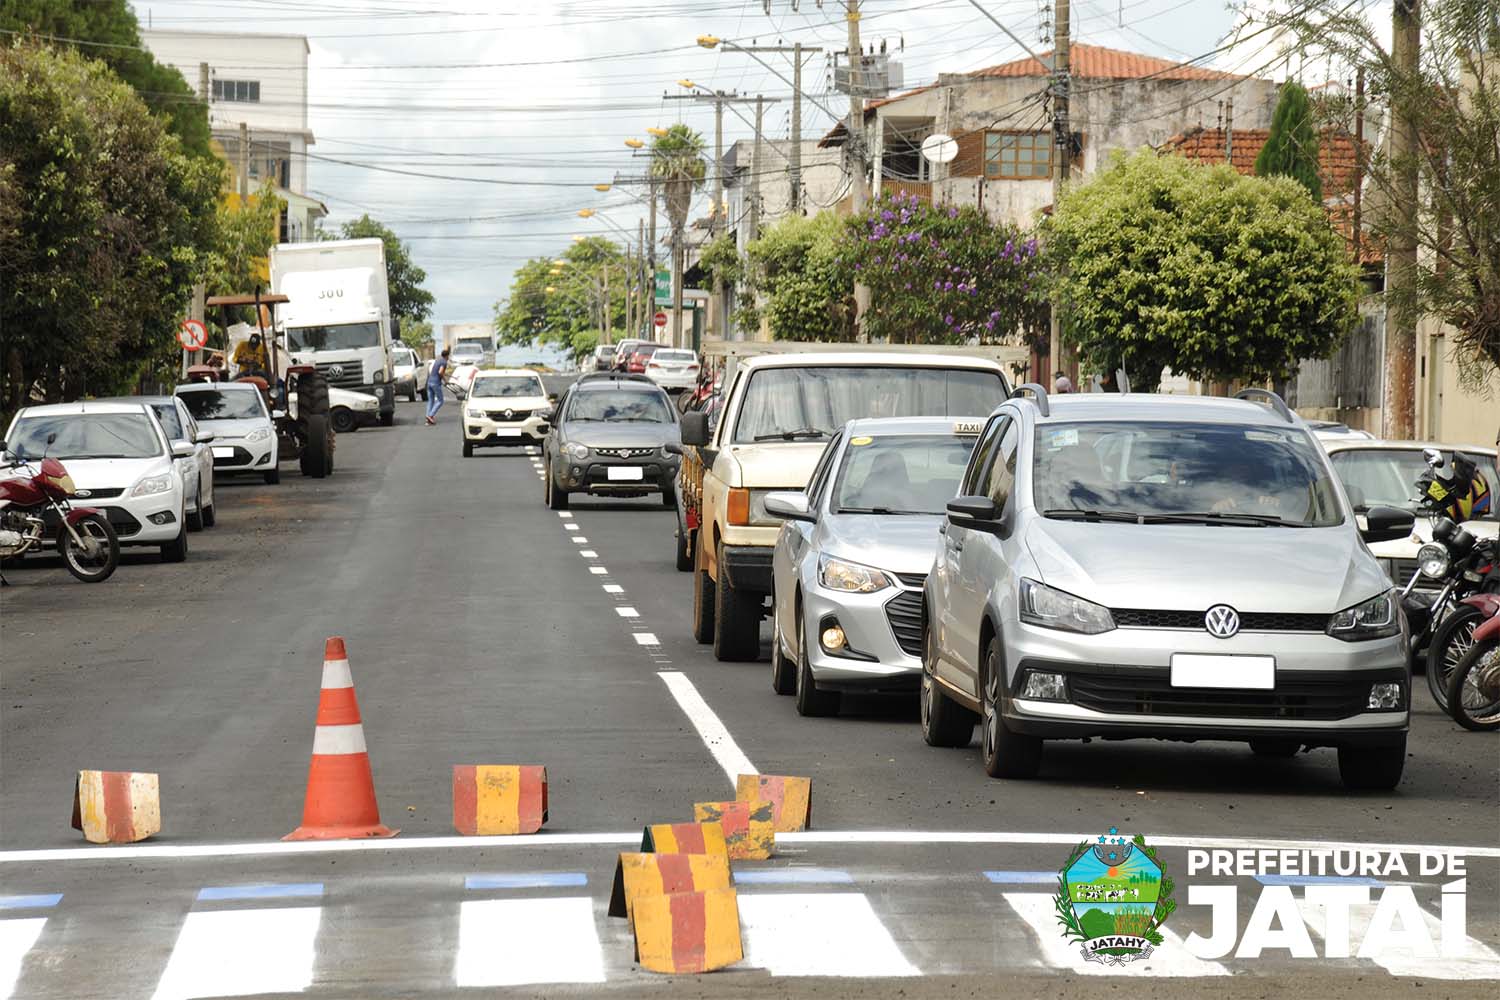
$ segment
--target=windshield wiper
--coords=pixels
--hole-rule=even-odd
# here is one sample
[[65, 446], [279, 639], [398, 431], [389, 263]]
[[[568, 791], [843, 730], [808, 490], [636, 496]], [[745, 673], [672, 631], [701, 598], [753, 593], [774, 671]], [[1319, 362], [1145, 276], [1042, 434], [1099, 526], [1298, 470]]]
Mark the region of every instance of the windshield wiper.
[[1210, 511], [1208, 512], [1187, 512], [1153, 515], [1146, 515], [1146, 523], [1172, 523], [1223, 524], [1239, 526], [1275, 526], [1305, 528], [1313, 525], [1300, 521], [1292, 521], [1273, 515], [1227, 511]]
[[875, 507], [840, 507], [837, 512], [841, 514], [865, 514], [888, 515], [922, 515], [927, 514], [931, 512], [900, 509], [879, 506]]
[[758, 442], [770, 440], [784, 440], [789, 441], [801, 439], [822, 439], [828, 436], [827, 432], [813, 427], [804, 427], [797, 429], [771, 433], [754, 436], [753, 441]]
[[1043, 511], [1043, 516], [1052, 519], [1081, 520], [1092, 522], [1108, 521], [1116, 522], [1145, 523], [1144, 518], [1149, 516], [1125, 511], [1098, 510], [1071, 508], [1054, 508]]

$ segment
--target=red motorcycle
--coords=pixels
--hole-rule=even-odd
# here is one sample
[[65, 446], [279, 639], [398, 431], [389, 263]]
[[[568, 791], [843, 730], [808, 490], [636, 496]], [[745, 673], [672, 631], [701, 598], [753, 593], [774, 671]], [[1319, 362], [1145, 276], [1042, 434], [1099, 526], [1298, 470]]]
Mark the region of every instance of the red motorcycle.
[[1488, 593], [1466, 598], [1462, 603], [1478, 609], [1482, 617], [1472, 632], [1472, 645], [1455, 666], [1449, 679], [1447, 707], [1453, 719], [1466, 729], [1477, 731], [1500, 730], [1500, 594]]
[[[72, 506], [70, 500], [75, 490], [73, 481], [60, 461], [43, 456], [35, 470], [27, 459], [21, 458], [5, 467], [10, 470], [22, 470], [22, 476], [0, 480], [0, 559], [13, 558], [41, 548], [49, 534], [47, 514], [54, 515], [57, 547], [69, 572], [81, 581], [94, 583], [106, 580], [118, 566], [120, 550], [115, 532], [102, 512], [93, 508]], [[56, 435], [49, 435], [48, 444], [52, 444]], [[0, 585], [8, 585], [1, 574]]]

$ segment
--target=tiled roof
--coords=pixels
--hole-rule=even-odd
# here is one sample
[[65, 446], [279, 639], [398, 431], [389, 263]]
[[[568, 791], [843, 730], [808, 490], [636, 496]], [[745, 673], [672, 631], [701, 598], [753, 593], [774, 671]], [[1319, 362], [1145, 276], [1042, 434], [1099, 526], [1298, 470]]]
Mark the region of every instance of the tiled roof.
[[[1319, 172], [1325, 195], [1332, 198], [1351, 190], [1357, 163], [1355, 138], [1342, 130], [1328, 128], [1321, 131], [1319, 139]], [[1170, 138], [1160, 147], [1161, 151], [1178, 153], [1197, 162], [1218, 163], [1226, 161], [1226, 134], [1224, 129], [1194, 129]], [[1254, 162], [1269, 138], [1269, 131], [1262, 129], [1235, 129], [1233, 133], [1232, 164], [1238, 172], [1248, 175], [1254, 173]]]
[[[1226, 80], [1243, 79], [1240, 75], [1105, 47], [1074, 42], [1069, 48], [1072, 79], [1133, 79], [1150, 78], [1170, 80]], [[1029, 57], [980, 70], [969, 75], [976, 77], [1046, 77], [1050, 71], [1036, 60]], [[1052, 55], [1052, 51], [1042, 54], [1049, 63]]]

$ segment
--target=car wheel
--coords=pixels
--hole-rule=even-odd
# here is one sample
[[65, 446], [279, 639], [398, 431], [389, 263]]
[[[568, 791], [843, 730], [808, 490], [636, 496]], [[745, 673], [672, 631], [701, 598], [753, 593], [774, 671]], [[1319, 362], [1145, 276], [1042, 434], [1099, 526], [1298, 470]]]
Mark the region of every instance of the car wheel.
[[413, 402], [417, 400], [417, 392], [414, 385], [407, 389], [407, 402]]
[[921, 728], [924, 740], [930, 746], [953, 748], [967, 747], [971, 741], [977, 717], [972, 711], [954, 701], [935, 679], [936, 660], [931, 627], [924, 629], [923, 664], [919, 699]]
[[1342, 783], [1348, 790], [1393, 790], [1401, 780], [1406, 756], [1406, 734], [1402, 734], [1398, 743], [1386, 746], [1365, 747], [1347, 746], [1338, 748], [1338, 763]]
[[1301, 748], [1301, 744], [1295, 741], [1290, 741], [1269, 739], [1249, 740], [1249, 747], [1254, 755], [1272, 758], [1290, 758], [1295, 756]]
[[417, 391], [418, 398], [425, 402], [428, 396], [427, 392], [428, 391], [424, 388]]
[[671, 483], [667, 483], [662, 486], [661, 499], [662, 508], [669, 509], [676, 509], [676, 496], [674, 487]]
[[357, 429], [357, 423], [353, 413], [347, 407], [339, 406], [332, 409], [330, 413], [333, 429], [337, 434], [352, 433]]
[[689, 572], [693, 569], [693, 556], [694, 538], [693, 533], [684, 527], [679, 527], [676, 533], [676, 539], [675, 566], [678, 571]]
[[216, 504], [211, 504], [202, 510], [203, 519], [203, 524], [207, 527], [213, 527], [216, 523]]
[[391, 411], [381, 412], [378, 418], [380, 426], [389, 427], [394, 426], [395, 420], [394, 408]]
[[771, 652], [771, 684], [773, 691], [779, 695], [790, 695], [794, 693], [797, 681], [794, 662], [785, 655], [779, 617], [773, 612], [773, 632]]
[[1440, 709], [1446, 711], [1448, 704], [1447, 690], [1454, 668], [1472, 646], [1474, 629], [1486, 614], [1471, 605], [1460, 605], [1446, 616], [1434, 631], [1427, 651], [1426, 674], [1429, 690]]
[[186, 560], [188, 552], [188, 544], [186, 518], [184, 515], [179, 533], [173, 541], [162, 545], [160, 549], [162, 561], [166, 563], [179, 563]]
[[1040, 738], [1012, 732], [1007, 726], [1003, 716], [1003, 671], [999, 636], [991, 638], [987, 651], [981, 685], [981, 713], [982, 758], [986, 772], [990, 777], [1029, 778], [1037, 774], [1041, 762], [1042, 742]]
[[264, 483], [271, 485], [279, 484], [280, 480], [280, 475], [279, 468], [273, 468], [263, 473]]
[[701, 545], [694, 545], [694, 577], [692, 616], [692, 632], [696, 641], [701, 644], [708, 644], [714, 641], [715, 627], [714, 609], [716, 585], [701, 563], [702, 549]]
[[723, 542], [719, 543], [717, 563], [721, 572], [714, 593], [715, 633], [713, 639], [714, 658], [722, 662], [742, 662], [755, 660], [759, 654], [759, 626], [763, 597], [757, 593], [744, 593], [733, 586], [725, 569]]
[[473, 456], [473, 446], [471, 442], [465, 440], [462, 445], [462, 451], [463, 457], [468, 458]]
[[569, 496], [567, 490], [560, 490], [555, 483], [550, 462], [545, 465], [544, 476], [544, 493], [548, 508], [555, 510], [566, 510], [569, 506]]
[[204, 524], [202, 509], [202, 495], [201, 480], [199, 480], [195, 488], [195, 494], [197, 498], [198, 509], [188, 512], [185, 518], [188, 531], [202, 531]]
[[795, 704], [798, 714], [805, 717], [826, 717], [836, 715], [841, 707], [841, 691], [818, 690], [813, 677], [807, 652], [808, 644], [803, 617], [799, 607], [795, 623], [800, 641], [795, 682]]

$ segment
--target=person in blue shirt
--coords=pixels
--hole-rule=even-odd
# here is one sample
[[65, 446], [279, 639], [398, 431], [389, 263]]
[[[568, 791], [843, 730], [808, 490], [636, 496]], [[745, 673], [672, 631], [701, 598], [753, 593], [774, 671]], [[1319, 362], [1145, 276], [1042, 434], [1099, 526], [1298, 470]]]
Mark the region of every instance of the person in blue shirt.
[[449, 360], [449, 349], [445, 348], [438, 358], [434, 360], [429, 372], [427, 386], [427, 409], [426, 424], [435, 425], [435, 416], [443, 404], [443, 385], [446, 377]]

